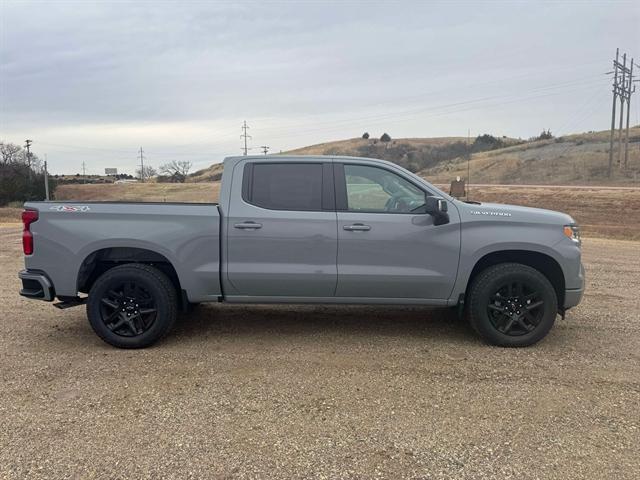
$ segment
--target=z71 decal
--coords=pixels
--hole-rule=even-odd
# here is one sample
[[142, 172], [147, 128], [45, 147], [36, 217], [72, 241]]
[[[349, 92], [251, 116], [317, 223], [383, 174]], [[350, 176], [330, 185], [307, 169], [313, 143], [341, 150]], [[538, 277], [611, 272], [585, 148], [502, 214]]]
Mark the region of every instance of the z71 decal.
[[78, 212], [85, 212], [90, 210], [90, 207], [85, 205], [57, 205], [50, 207], [50, 210], [54, 210], [60, 212], [71, 212], [69, 213]]

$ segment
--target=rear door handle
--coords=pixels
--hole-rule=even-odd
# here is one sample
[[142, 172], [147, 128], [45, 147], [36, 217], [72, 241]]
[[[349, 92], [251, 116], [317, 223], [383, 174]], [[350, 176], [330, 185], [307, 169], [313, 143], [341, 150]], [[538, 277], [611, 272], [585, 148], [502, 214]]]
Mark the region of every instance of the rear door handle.
[[357, 223], [359, 224], [345, 225], [344, 224], [343, 229], [349, 231], [368, 231], [372, 228], [368, 225], [361, 224]]
[[241, 229], [258, 229], [262, 228], [262, 224], [256, 222], [250, 221], [246, 221], [248, 222], [238, 223], [234, 224], [234, 228]]

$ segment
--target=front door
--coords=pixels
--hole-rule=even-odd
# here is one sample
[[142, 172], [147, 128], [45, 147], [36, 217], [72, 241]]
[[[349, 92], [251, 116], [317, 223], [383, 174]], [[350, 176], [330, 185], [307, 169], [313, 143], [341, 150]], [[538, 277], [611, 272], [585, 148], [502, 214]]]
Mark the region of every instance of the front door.
[[242, 198], [235, 198], [230, 203], [230, 209], [226, 227], [227, 235], [227, 278], [230, 289], [224, 293], [229, 296], [276, 297], [332, 297], [335, 292], [337, 277], [336, 257], [337, 251], [336, 215], [334, 201], [332, 165], [328, 163], [297, 162], [293, 159], [289, 161], [270, 162], [262, 160], [249, 160], [238, 163], [234, 169], [232, 191], [242, 191]]
[[336, 296], [385, 299], [411, 298], [418, 299], [447, 299], [453, 288], [457, 272], [460, 244], [460, 231], [459, 218], [455, 208], [450, 208], [450, 224], [434, 226], [432, 215], [422, 213], [426, 195], [431, 193], [397, 170], [354, 161], [354, 163], [335, 163], [337, 219], [338, 223], [338, 281]]

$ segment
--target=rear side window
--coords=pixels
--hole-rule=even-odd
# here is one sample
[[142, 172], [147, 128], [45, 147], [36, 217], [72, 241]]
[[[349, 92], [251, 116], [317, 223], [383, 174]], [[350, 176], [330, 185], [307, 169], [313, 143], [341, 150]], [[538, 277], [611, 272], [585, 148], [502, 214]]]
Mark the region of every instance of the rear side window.
[[323, 164], [301, 163], [281, 163], [277, 164], [261, 163], [255, 163], [246, 165], [244, 174], [245, 180], [243, 187], [243, 197], [247, 202], [263, 208], [277, 210], [322, 210]]

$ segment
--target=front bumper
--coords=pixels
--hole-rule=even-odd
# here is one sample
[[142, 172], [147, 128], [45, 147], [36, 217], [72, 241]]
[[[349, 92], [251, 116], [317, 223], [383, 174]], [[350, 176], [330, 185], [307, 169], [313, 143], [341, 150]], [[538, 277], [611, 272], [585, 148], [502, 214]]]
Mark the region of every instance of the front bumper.
[[584, 293], [585, 287], [585, 271], [583, 266], [581, 263], [580, 268], [580, 275], [579, 275], [581, 282], [580, 287], [576, 289], [566, 289], [564, 299], [564, 310], [577, 306], [581, 301]]
[[18, 275], [22, 283], [22, 287], [19, 292], [21, 296], [32, 299], [37, 299], [52, 302], [55, 298], [55, 290], [52, 283], [44, 272], [29, 270], [21, 270]]

